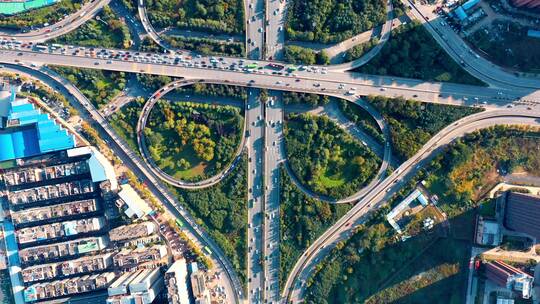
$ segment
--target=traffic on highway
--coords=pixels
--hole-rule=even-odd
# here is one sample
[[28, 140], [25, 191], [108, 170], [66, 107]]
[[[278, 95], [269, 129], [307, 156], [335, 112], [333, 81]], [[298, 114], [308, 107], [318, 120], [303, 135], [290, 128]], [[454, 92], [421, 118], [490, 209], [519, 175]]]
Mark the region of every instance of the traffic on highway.
[[[317, 266], [339, 242], [349, 238], [357, 226], [362, 224], [447, 145], [468, 133], [495, 125], [515, 125], [540, 126], [540, 81], [535, 78], [516, 75], [495, 66], [468, 47], [454, 29], [418, 3], [403, 1], [410, 9], [410, 15], [420, 21], [441, 47], [470, 74], [485, 82], [487, 86], [478, 86], [428, 81], [390, 76], [367, 75], [348, 71], [365, 64], [375, 57], [391, 37], [395, 3], [385, 1], [386, 14], [378, 44], [358, 60], [337, 65], [312, 65], [283, 63], [288, 0], [243, 0], [244, 12], [246, 58], [202, 54], [170, 47], [150, 23], [145, 0], [137, 0], [139, 20], [146, 34], [163, 49], [160, 53], [52, 43], [46, 41], [73, 30], [95, 16], [110, 0], [96, 0], [86, 4], [77, 12], [39, 30], [15, 35], [0, 33], [0, 69], [20, 72], [49, 83], [67, 95], [72, 103], [84, 112], [83, 118], [100, 126], [99, 133], [109, 141], [115, 154], [147, 183], [151, 191], [168, 210], [186, 223], [188, 236], [210, 256], [223, 276], [223, 292], [233, 303], [300, 303], [304, 300], [307, 282]], [[281, 170], [288, 172], [284, 138], [285, 122], [283, 92], [314, 93], [338, 98], [358, 105], [369, 114], [382, 133], [383, 143], [368, 139], [362, 143], [377, 153], [382, 161], [377, 174], [368, 184], [349, 197], [337, 200], [317, 195], [292, 176], [292, 180], [305, 195], [333, 204], [349, 203], [354, 205], [348, 212], [313, 241], [296, 262], [284, 285], [280, 287], [280, 212]], [[241, 133], [242, 140], [236, 150], [232, 161], [217, 174], [203, 181], [187, 182], [165, 173], [150, 156], [144, 131], [152, 109], [165, 95], [179, 88], [200, 83], [246, 86], [247, 97], [242, 106], [245, 117]], [[201, 189], [216, 185], [238, 166], [243, 156], [247, 156], [247, 197], [246, 286], [243, 285], [225, 253], [181, 204], [164, 184], [187, 189]], [[136, 127], [136, 139], [140, 155], [134, 152], [112, 127], [102, 112], [98, 111], [77, 87], [49, 69], [49, 65], [172, 76], [175, 80], [152, 93], [143, 106]], [[476, 107], [484, 111], [463, 118], [439, 131], [412, 157], [400, 164], [392, 156], [392, 136], [389, 123], [378, 110], [361, 98], [369, 95], [406, 98], [431, 103]]]

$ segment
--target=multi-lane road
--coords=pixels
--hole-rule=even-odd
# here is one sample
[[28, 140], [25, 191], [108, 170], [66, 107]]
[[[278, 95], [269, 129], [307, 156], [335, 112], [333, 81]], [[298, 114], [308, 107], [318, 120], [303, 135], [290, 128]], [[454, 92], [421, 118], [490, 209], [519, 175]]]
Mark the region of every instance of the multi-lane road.
[[41, 42], [64, 35], [77, 28], [95, 16], [105, 6], [112, 0], [92, 0], [84, 5], [76, 12], [68, 16], [54, 24], [24, 33], [15, 33], [17, 34], [0, 32], [0, 36], [5, 36], [27, 42]]
[[106, 140], [109, 146], [127, 167], [131, 170], [146, 184], [149, 189], [175, 217], [184, 219], [187, 224], [184, 231], [188, 237], [201, 247], [208, 246], [213, 252], [210, 257], [215, 265], [217, 271], [224, 274], [223, 284], [228, 298], [238, 304], [244, 297], [240, 281], [226, 257], [220, 248], [196, 222], [174, 197], [170, 192], [148, 168], [135, 152], [131, 150], [127, 143], [117, 135], [108, 122], [86, 97], [71, 83], [43, 66], [40, 70], [17, 66], [1, 67], [6, 70], [21, 74], [25, 74], [40, 80], [47, 85], [60, 91], [82, 115], [84, 119], [93, 122], [99, 126], [98, 131], [102, 139]]
[[443, 129], [431, 139], [412, 157], [395, 170], [391, 175], [371, 189], [351, 210], [324, 233], [308, 248], [296, 263], [284, 287], [283, 297], [288, 302], [298, 303], [302, 299], [306, 281], [315, 267], [335, 246], [339, 241], [349, 238], [354, 228], [364, 222], [368, 218], [370, 213], [381, 206], [400, 189], [402, 185], [439, 152], [443, 147], [457, 138], [473, 131], [495, 125], [502, 124], [529, 125], [540, 126], [540, 109], [536, 109], [532, 112], [522, 107], [511, 109], [492, 110], [472, 115], [464, 118]]
[[453, 30], [449, 27], [442, 24], [443, 19], [429, 11], [423, 9], [422, 5], [417, 4], [409, 0], [401, 0], [404, 4], [411, 7], [411, 11], [414, 17], [421, 22], [431, 35], [437, 42], [456, 62], [461, 64], [464, 69], [472, 75], [485, 82], [493, 86], [504, 88], [515, 88], [519, 87], [530, 88], [537, 88], [540, 84], [540, 78], [536, 77], [531, 77], [519, 76], [515, 73], [504, 70], [478, 55], [465, 43], [458, 33]]
[[[280, 268], [280, 165], [285, 159], [283, 131], [283, 103], [282, 92], [271, 90], [269, 94], [269, 98], [265, 106], [265, 172], [265, 200], [264, 217], [265, 221], [264, 230], [264, 274], [265, 280], [264, 285], [265, 289], [264, 294], [266, 303], [278, 303], [280, 299], [279, 273]], [[284, 55], [285, 32], [284, 28], [287, 9], [285, 0], [265, 0], [265, 58], [269, 60], [282, 60]]]
[[[425, 26], [440, 45], [471, 74], [489, 84], [489, 87], [482, 87], [344, 72], [367, 62], [376, 55], [390, 36], [392, 15], [392, 2], [387, 2], [388, 21], [382, 27], [380, 44], [363, 57], [353, 62], [324, 68], [315, 66], [300, 69], [292, 72], [280, 71], [267, 67], [269, 63], [282, 64], [286, 10], [286, 0], [245, 0], [246, 49], [249, 60], [223, 56], [217, 65], [208, 63], [214, 58], [183, 52], [194, 57], [188, 61], [173, 62], [162, 58], [163, 54], [140, 53], [140, 57], [158, 58], [157, 62], [136, 60], [132, 57], [108, 58], [97, 58], [92, 54], [70, 54], [76, 47], [66, 47], [67, 51], [36, 52], [29, 50], [0, 49], [0, 62], [29, 66], [45, 64], [180, 77], [185, 79], [168, 85], [154, 93], [145, 107], [137, 130], [140, 135], [153, 103], [161, 96], [178, 86], [200, 81], [250, 87], [245, 107], [246, 141], [248, 156], [248, 293], [245, 297], [252, 303], [278, 303], [283, 298], [295, 302], [301, 301], [305, 282], [317, 264], [338, 241], [349, 237], [353, 227], [363, 222], [368, 215], [399, 189], [401, 183], [410, 177], [445, 145], [465, 133], [492, 125], [509, 123], [538, 125], [539, 109], [535, 106], [540, 100], [540, 83], [538, 79], [522, 77], [503, 70], [480, 58], [464, 45], [458, 35], [436, 21], [429, 22], [424, 13], [407, 0], [402, 0], [413, 7], [412, 12]], [[398, 96], [422, 101], [446, 104], [485, 107], [487, 111], [467, 117], [444, 129], [434, 137], [414, 156], [384, 179], [384, 173], [391, 159], [390, 142], [385, 142], [383, 162], [378, 175], [369, 185], [351, 197], [337, 202], [358, 202], [348, 213], [313, 243], [297, 262], [283, 289], [283, 296], [279, 295], [279, 164], [285, 160], [282, 130], [283, 108], [280, 91], [294, 91], [324, 94], [346, 99], [351, 102], [366, 103], [359, 96], [371, 95]], [[124, 162], [146, 179], [155, 193], [173, 213], [185, 218], [193, 238], [211, 247], [214, 252], [212, 257], [228, 278], [226, 290], [235, 303], [243, 300], [242, 288], [231, 266], [219, 248], [195, 223], [161, 184], [158, 179], [185, 187], [203, 187], [217, 183], [226, 175], [229, 169], [206, 181], [194, 185], [170, 179], [146, 157], [142, 160], [114, 133], [106, 121], [76, 88], [57, 75], [49, 74], [72, 94], [93, 120], [100, 124], [105, 137], [114, 142], [113, 148]], [[110, 0], [98, 0], [88, 4], [78, 12], [47, 28], [13, 37], [24, 42], [41, 42], [73, 30], [95, 15]], [[175, 52], [159, 35], [149, 22], [143, 0], [138, 0], [139, 15], [144, 29], [152, 39], [166, 49]], [[389, 132], [385, 122], [375, 110], [369, 111], [369, 105], [363, 104], [377, 121], [388, 140]], [[269, 103], [262, 105], [259, 88], [271, 89]], [[145, 155], [144, 136], [138, 136], [143, 155]], [[247, 64], [256, 64], [257, 68], [246, 69]], [[526, 102], [525, 106], [518, 104], [518, 100]], [[245, 145], [242, 141], [238, 154]], [[117, 53], [122, 50], [105, 50]]]
[[[67, 66], [116, 71], [195, 78], [211, 80], [229, 80], [239, 85], [290, 91], [303, 91], [317, 93], [332, 93], [344, 95], [380, 95], [390, 97], [400, 96], [421, 101], [457, 105], [465, 105], [472, 106], [476, 104], [485, 103], [485, 107], [506, 105], [512, 101], [519, 99], [533, 101], [540, 101], [540, 91], [532, 87], [499, 88], [474, 86], [450, 83], [429, 82], [413, 79], [384, 76], [378, 76], [355, 73], [344, 73], [328, 71], [326, 74], [313, 72], [307, 70], [290, 73], [272, 74], [276, 71], [262, 65], [257, 69], [251, 72], [247, 72], [240, 69], [234, 70], [225, 65], [216, 68], [208, 67], [203, 67], [202, 62], [208, 62], [212, 59], [208, 57], [193, 58], [190, 64], [155, 63], [137, 62], [129, 58], [125, 60], [121, 59], [94, 58], [83, 55], [61, 54], [59, 50], [52, 53], [44, 53], [25, 50], [0, 50], [0, 62], [17, 64], [18, 63], [29, 65], [33, 63]], [[234, 58], [235, 62], [244, 63], [242, 59]], [[232, 64], [230, 60], [223, 58], [227, 65]], [[534, 85], [540, 88], [540, 82]], [[140, 56], [146, 56], [145, 52]], [[108, 50], [116, 52], [119, 50]]]

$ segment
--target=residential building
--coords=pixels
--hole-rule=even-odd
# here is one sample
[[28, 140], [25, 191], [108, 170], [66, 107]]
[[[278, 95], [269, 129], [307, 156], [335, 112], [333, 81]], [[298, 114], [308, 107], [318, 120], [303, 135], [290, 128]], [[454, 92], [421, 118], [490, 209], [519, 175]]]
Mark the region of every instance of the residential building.
[[167, 291], [168, 304], [190, 304], [190, 301], [188, 288], [188, 274], [186, 261], [183, 259], [179, 259], [172, 264], [167, 271], [164, 276], [165, 284]]
[[26, 264], [31, 264], [44, 263], [61, 259], [62, 258], [67, 258], [91, 252], [99, 251], [107, 247], [108, 243], [107, 239], [101, 236], [102, 237], [83, 238], [65, 242], [33, 247], [23, 249], [19, 251], [21, 263]]
[[112, 283], [108, 290], [109, 296], [106, 303], [109, 304], [116, 304], [133, 303], [148, 304], [152, 303], [157, 296], [164, 288], [163, 279], [160, 268], [153, 269], [147, 269], [140, 271], [125, 274], [116, 281]]
[[77, 277], [49, 282], [39, 283], [28, 286], [24, 291], [24, 298], [25, 302], [30, 302], [65, 296], [90, 292], [107, 288], [109, 284], [113, 281], [116, 276], [113, 272], [106, 272], [106, 273], [86, 275]]
[[515, 7], [527, 9], [540, 9], [540, 0], [512, 0], [512, 3]]
[[109, 231], [110, 240], [114, 242], [123, 242], [139, 238], [150, 236], [156, 232], [156, 226], [153, 222], [148, 221], [130, 225], [120, 226]]
[[17, 238], [19, 244], [23, 244], [32, 243], [40, 241], [72, 236], [83, 233], [95, 232], [100, 230], [105, 227], [105, 219], [102, 217], [97, 217], [95, 218], [81, 219], [72, 221], [60, 222], [49, 224], [25, 228], [16, 231]]
[[143, 268], [154, 268], [163, 265], [167, 263], [167, 247], [164, 245], [153, 245], [155, 246], [137, 248], [132, 250], [130, 249], [124, 249], [117, 254], [113, 257], [113, 261], [115, 266], [125, 268], [139, 267]]

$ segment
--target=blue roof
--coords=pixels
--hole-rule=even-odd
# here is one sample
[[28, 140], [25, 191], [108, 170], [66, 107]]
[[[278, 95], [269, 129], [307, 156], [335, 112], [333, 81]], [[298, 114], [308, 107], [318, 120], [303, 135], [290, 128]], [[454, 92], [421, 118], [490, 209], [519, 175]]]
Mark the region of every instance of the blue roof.
[[457, 8], [454, 12], [456, 15], [458, 19], [463, 20], [467, 18], [467, 15], [462, 6], [461, 6]]
[[480, 0], [470, 0], [468, 1], [461, 6], [464, 10], [467, 10], [471, 8], [480, 2]]
[[9, 109], [7, 116], [9, 127], [0, 130], [0, 161], [28, 157], [38, 155], [44, 153], [69, 149], [75, 147], [75, 141], [73, 136], [71, 135], [46, 114], [42, 113], [26, 100], [16, 100], [13, 89], [12, 93], [8, 102], [10, 102]]
[[536, 38], [540, 38], [540, 31], [536, 30], [529, 29], [528, 32], [528, 36], [531, 37]]

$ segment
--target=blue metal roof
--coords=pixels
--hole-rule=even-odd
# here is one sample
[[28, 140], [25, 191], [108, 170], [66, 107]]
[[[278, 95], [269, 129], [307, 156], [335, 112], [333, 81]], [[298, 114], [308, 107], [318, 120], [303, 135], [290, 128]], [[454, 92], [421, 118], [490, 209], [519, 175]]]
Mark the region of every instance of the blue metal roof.
[[527, 35], [530, 37], [536, 38], [540, 38], [540, 31], [536, 30], [529, 29]]
[[458, 18], [459, 19], [462, 21], [463, 20], [467, 18], [467, 15], [462, 6], [461, 6], [457, 8], [454, 12]]
[[467, 10], [471, 8], [480, 2], [480, 0], [470, 0], [468, 1], [461, 6], [464, 10]]
[[0, 131], [0, 161], [27, 157], [49, 152], [69, 149], [75, 147], [75, 141], [73, 136], [63, 129], [51, 118], [46, 114], [42, 113], [26, 100], [15, 100], [15, 91], [12, 90], [9, 109], [7, 116], [8, 121], [11, 121], [10, 126]]

